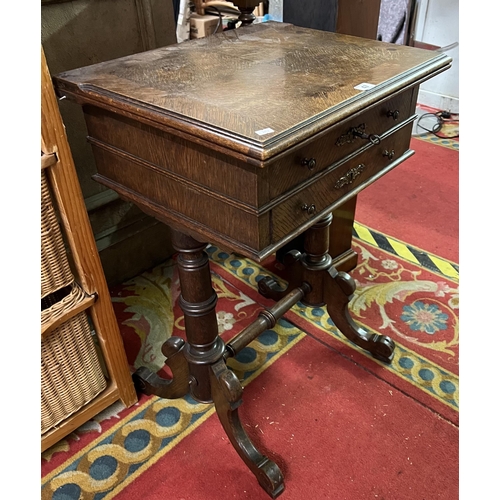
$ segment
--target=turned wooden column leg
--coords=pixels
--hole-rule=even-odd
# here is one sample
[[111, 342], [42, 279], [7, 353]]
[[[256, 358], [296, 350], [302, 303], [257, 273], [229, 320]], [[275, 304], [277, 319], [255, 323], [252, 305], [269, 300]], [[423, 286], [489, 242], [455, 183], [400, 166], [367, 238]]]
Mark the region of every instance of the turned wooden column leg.
[[305, 254], [301, 260], [307, 271], [302, 278], [312, 286], [312, 291], [303, 300], [304, 304], [315, 305], [326, 304], [328, 313], [333, 322], [341, 332], [345, 336], [355, 344], [371, 353], [376, 359], [389, 363], [393, 360], [395, 344], [389, 337], [368, 333], [357, 325], [352, 318], [349, 311], [348, 305], [355, 290], [355, 281], [346, 273], [337, 271], [328, 252], [331, 216], [319, 221], [306, 232], [304, 244]]
[[189, 378], [191, 395], [198, 401], [208, 403], [212, 402], [210, 382], [210, 366], [223, 357], [225, 347], [224, 342], [219, 338], [216, 314], [217, 295], [212, 286], [208, 256], [205, 250], [207, 244], [199, 242], [193, 238], [173, 229], [172, 234], [172, 242], [174, 247], [178, 252], [177, 263], [181, 292], [179, 299], [179, 305], [184, 313], [184, 319], [187, 342], [183, 352], [189, 366]]
[[324, 271], [328, 270], [332, 265], [332, 258], [329, 254], [329, 228], [333, 218], [332, 214], [328, 214], [305, 232], [304, 239], [304, 253], [301, 260], [303, 267], [303, 280], [310, 284], [312, 289], [310, 293], [306, 295], [302, 301], [304, 304], [312, 306], [321, 306], [325, 304], [326, 300], [323, 295], [323, 289]]
[[332, 263], [338, 271], [350, 272], [356, 267], [358, 259], [358, 255], [352, 248], [352, 244], [353, 228], [357, 198], [357, 196], [354, 196], [332, 212], [333, 218], [329, 230], [329, 236], [330, 242], [329, 249], [329, 253], [332, 258]]
[[[329, 247], [328, 252], [332, 259], [332, 263], [338, 271], [348, 272], [356, 267], [358, 258], [357, 254], [352, 248], [353, 227], [357, 200], [357, 196], [353, 196], [332, 212], [332, 220], [329, 229]], [[304, 251], [304, 243], [306, 231], [278, 250], [276, 254], [276, 259], [280, 262], [284, 263], [285, 256], [292, 250], [296, 250], [302, 254]]]
[[286, 254], [284, 259], [288, 258], [292, 265], [286, 269], [286, 274], [289, 284], [286, 290], [282, 290], [273, 278], [265, 277], [259, 281], [259, 291], [262, 295], [277, 300], [283, 297], [288, 290], [303, 282], [310, 284], [311, 290], [302, 300], [303, 304], [318, 307], [326, 304], [330, 317], [341, 333], [358, 346], [368, 351], [376, 358], [389, 364], [394, 356], [395, 343], [388, 336], [369, 333], [364, 330], [355, 323], [350, 314], [348, 305], [355, 290], [354, 280], [345, 272], [338, 272], [329, 253], [332, 215], [330, 214], [318, 221], [304, 233], [302, 242], [303, 246], [303, 253], [296, 251], [291, 251]]
[[206, 245], [198, 242], [192, 238], [173, 230], [173, 246], [179, 252], [177, 260], [181, 289], [180, 306], [184, 313], [187, 342], [183, 351], [189, 366], [191, 395], [197, 400], [203, 402], [213, 402], [222, 425], [234, 448], [256, 477], [261, 485], [270, 496], [275, 498], [284, 490], [283, 478], [280, 470], [276, 464], [262, 455], [253, 444], [244, 430], [236, 408], [242, 403], [241, 396], [243, 389], [235, 374], [227, 368], [225, 360], [225, 345], [218, 335], [216, 312], [217, 295], [212, 287], [208, 256], [205, 251]]
[[276, 281], [271, 277], [263, 277], [258, 284], [259, 291], [263, 296], [278, 300], [284, 297], [291, 290], [296, 288], [306, 281], [310, 286], [310, 290], [301, 301], [306, 305], [319, 306], [326, 304], [323, 298], [323, 275], [322, 271], [326, 271], [332, 264], [332, 259], [328, 252], [329, 246], [329, 229], [332, 219], [332, 214], [328, 214], [305, 232], [301, 240], [302, 252], [298, 250], [291, 250], [283, 256], [283, 261], [286, 267], [286, 278], [288, 282], [286, 289], [281, 289]]
[[208, 257], [205, 251], [206, 245], [178, 231], [172, 230], [173, 247], [178, 251], [177, 264], [181, 289], [179, 304], [184, 313], [187, 343], [181, 339], [174, 337], [166, 341], [162, 348], [162, 352], [167, 358], [165, 362], [173, 372], [173, 380], [165, 380], [142, 366], [133, 376], [139, 390], [148, 394], [153, 394], [166, 398], [182, 397], [190, 391], [194, 399], [201, 402], [212, 402], [209, 371], [210, 365], [222, 358], [225, 348], [224, 343], [219, 337], [215, 309], [217, 301], [217, 296], [211, 285], [211, 280]]

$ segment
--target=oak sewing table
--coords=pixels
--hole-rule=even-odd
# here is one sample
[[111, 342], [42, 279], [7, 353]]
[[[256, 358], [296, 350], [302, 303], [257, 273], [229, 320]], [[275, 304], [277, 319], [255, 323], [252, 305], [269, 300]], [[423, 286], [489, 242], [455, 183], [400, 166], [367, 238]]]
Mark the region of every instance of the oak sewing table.
[[[57, 92], [82, 104], [98, 170], [95, 179], [171, 227], [181, 286], [180, 305], [185, 315], [186, 342], [179, 338], [167, 339], [162, 349], [173, 376], [168, 381], [142, 367], [133, 375], [142, 391], [166, 398], [178, 398], [190, 393], [197, 401], [214, 403], [220, 420], [233, 445], [268, 494], [274, 498], [284, 490], [283, 475], [276, 464], [260, 453], [248, 437], [237, 414], [243, 387], [225, 363], [262, 332], [273, 327], [278, 319], [298, 301], [311, 306], [325, 305], [333, 322], [348, 339], [384, 362], [391, 363], [395, 346], [391, 338], [366, 332], [353, 322], [347, 307], [356, 285], [347, 272], [356, 265], [355, 253], [349, 248], [356, 194], [414, 154], [409, 148], [419, 84], [450, 67], [451, 60], [445, 54], [271, 22], [253, 25], [75, 70], [54, 77]], [[269, 277], [259, 281], [259, 292], [277, 301], [276, 305], [261, 312], [255, 322], [226, 344], [219, 337], [216, 316], [217, 295], [212, 288], [206, 246], [208, 242], [259, 261], [278, 251], [287, 268], [288, 285], [285, 290]]]

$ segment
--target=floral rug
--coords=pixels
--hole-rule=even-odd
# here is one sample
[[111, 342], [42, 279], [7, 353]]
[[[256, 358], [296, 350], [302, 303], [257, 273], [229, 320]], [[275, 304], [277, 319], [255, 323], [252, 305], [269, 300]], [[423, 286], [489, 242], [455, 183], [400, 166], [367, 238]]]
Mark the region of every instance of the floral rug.
[[[352, 317], [363, 329], [391, 336], [397, 345], [394, 361], [388, 366], [378, 361], [345, 338], [336, 328], [326, 312], [326, 308], [308, 308], [299, 303], [285, 315], [285, 319], [302, 330], [364, 366], [452, 421], [458, 420], [459, 305], [458, 298], [458, 265], [439, 258], [357, 224], [353, 247], [358, 254], [358, 266], [351, 274], [357, 285], [350, 307]], [[115, 309], [120, 323], [130, 365], [134, 367], [145, 366], [154, 371], [160, 370], [164, 363], [160, 345], [171, 335], [184, 337], [183, 316], [177, 301], [180, 292], [177, 272], [172, 259], [148, 273], [144, 273], [112, 292]], [[257, 281], [268, 274], [279, 278], [282, 266], [272, 258], [260, 265], [246, 258], [225, 252], [214, 246], [207, 249], [210, 256], [214, 290], [218, 293], [217, 314], [220, 334], [227, 341], [255, 319], [262, 307], [272, 305], [272, 301], [264, 298], [257, 292]], [[253, 359], [251, 366], [258, 366], [268, 354], [267, 350], [258, 352], [249, 347], [242, 351], [240, 358]], [[241, 371], [249, 368], [233, 360], [235, 369]], [[283, 347], [272, 344], [278, 351]]]
[[[358, 266], [351, 274], [358, 285], [349, 307], [353, 318], [365, 329], [391, 336], [397, 345], [392, 365], [381, 364], [342, 336], [330, 320], [324, 308], [308, 308], [299, 303], [284, 316], [273, 330], [267, 330], [228, 362], [246, 387], [259, 376], [264, 379], [271, 365], [311, 343], [313, 338], [326, 345], [348, 366], [374, 377], [388, 389], [388, 399], [403, 397], [451, 424], [458, 425], [458, 265], [444, 260], [356, 223], [353, 247], [358, 255]], [[60, 500], [113, 498], [129, 485], [133, 485], [163, 457], [175, 449], [214, 414], [213, 405], [200, 404], [188, 397], [173, 401], [141, 395], [138, 404], [124, 409], [119, 401], [42, 454], [42, 500]], [[163, 368], [162, 343], [171, 335], [184, 337], [184, 318], [178, 304], [180, 289], [174, 260], [170, 260], [110, 291], [131, 368], [146, 366], [157, 372]], [[227, 341], [253, 321], [263, 307], [272, 303], [257, 293], [257, 282], [264, 275], [272, 274], [279, 278], [282, 266], [271, 258], [260, 265], [211, 245], [207, 250], [210, 256], [213, 286], [218, 295], [217, 314], [220, 335]]]
[[[458, 265], [432, 255], [356, 223], [357, 236], [353, 241], [353, 248], [358, 254], [358, 267], [351, 273], [357, 287], [349, 306], [352, 317], [365, 330], [390, 336], [396, 343], [395, 357], [390, 366], [378, 361], [344, 337], [331, 321], [325, 307], [311, 308], [298, 304], [285, 315], [286, 319], [304, 331], [367, 369], [454, 423], [458, 423], [459, 391], [458, 377], [459, 355], [459, 338]], [[257, 283], [261, 276], [269, 273], [279, 278], [282, 266], [274, 260], [267, 261], [264, 269], [248, 259], [232, 256], [211, 246], [212, 269], [221, 279], [231, 281], [238, 280], [237, 287], [254, 300], [264, 305], [273, 304], [258, 294]]]

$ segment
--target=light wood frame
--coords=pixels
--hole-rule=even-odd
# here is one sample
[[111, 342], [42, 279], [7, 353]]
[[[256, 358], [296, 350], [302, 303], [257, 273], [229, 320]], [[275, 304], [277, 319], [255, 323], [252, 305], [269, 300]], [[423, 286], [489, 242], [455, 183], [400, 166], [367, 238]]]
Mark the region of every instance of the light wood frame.
[[[88, 296], [96, 299], [87, 301], [84, 308], [90, 315], [97, 335], [109, 378], [107, 388], [93, 400], [52, 429], [43, 434], [41, 439], [42, 451], [48, 448], [119, 399], [127, 408], [137, 402], [137, 394], [134, 387], [123, 344], [95, 241], [93, 235], [76, 171], [43, 49], [41, 53], [41, 136], [42, 166], [46, 171], [75, 266], [76, 277], [79, 284]], [[81, 306], [67, 313], [65, 319], [81, 312]], [[54, 329], [45, 327], [42, 334]]]

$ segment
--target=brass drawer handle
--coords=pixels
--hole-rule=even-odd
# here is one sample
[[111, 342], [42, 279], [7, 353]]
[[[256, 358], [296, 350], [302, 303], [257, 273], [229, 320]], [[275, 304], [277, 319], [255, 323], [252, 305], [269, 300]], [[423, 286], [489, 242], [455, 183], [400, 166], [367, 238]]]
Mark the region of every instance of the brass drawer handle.
[[389, 160], [392, 160], [394, 158], [395, 154], [395, 153], [394, 149], [390, 150], [392, 151], [384, 150], [382, 154], [387, 157], [388, 157]]
[[314, 204], [309, 205], [307, 204], [303, 204], [301, 208], [304, 211], [308, 213], [306, 214], [312, 215], [316, 212], [316, 208]]
[[307, 159], [309, 158], [307, 158], [303, 158], [301, 162], [301, 165], [308, 168], [311, 172], [316, 166], [316, 159], [314, 158]]
[[354, 128], [353, 132], [354, 136], [364, 139], [368, 139], [371, 143], [375, 145], [380, 144], [381, 140], [380, 136], [379, 136], [375, 134], [368, 134], [360, 130]]
[[361, 164], [356, 167], [354, 167], [347, 171], [345, 175], [343, 176], [336, 182], [335, 187], [336, 189], [340, 189], [346, 185], [350, 184], [362, 173], [365, 168], [365, 164]]
[[356, 138], [360, 138], [369, 140], [374, 145], [380, 144], [381, 139], [378, 135], [374, 134], [368, 134], [365, 132], [366, 128], [365, 122], [355, 127], [351, 127], [346, 134], [339, 137], [336, 142], [336, 146], [342, 146], [348, 143], [352, 143]]
[[395, 110], [393, 111], [389, 110], [387, 113], [387, 117], [391, 117], [392, 116], [394, 120], [397, 120], [399, 116], [400, 113], [399, 110]]

